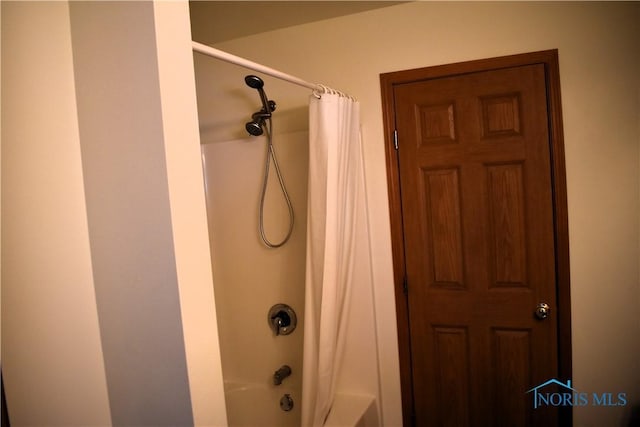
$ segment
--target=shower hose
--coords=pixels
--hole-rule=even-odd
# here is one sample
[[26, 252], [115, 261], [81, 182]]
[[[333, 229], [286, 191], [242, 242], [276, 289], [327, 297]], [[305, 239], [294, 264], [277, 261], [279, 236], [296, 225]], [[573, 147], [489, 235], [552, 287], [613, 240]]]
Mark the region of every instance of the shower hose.
[[[272, 136], [273, 127], [271, 118], [267, 118], [268, 126], [265, 126], [267, 137], [267, 152], [265, 158], [265, 162], [264, 173], [260, 197], [259, 218], [259, 228], [260, 236], [264, 244], [270, 248], [277, 248], [283, 246], [290, 238], [293, 230], [294, 222], [294, 213], [292, 204], [289, 196], [278, 164], [275, 150], [273, 145]], [[264, 207], [266, 195], [271, 159], [273, 163], [282, 193], [287, 205], [289, 214], [289, 227], [286, 235], [283, 240], [277, 243], [271, 242], [266, 236], [264, 228]]]

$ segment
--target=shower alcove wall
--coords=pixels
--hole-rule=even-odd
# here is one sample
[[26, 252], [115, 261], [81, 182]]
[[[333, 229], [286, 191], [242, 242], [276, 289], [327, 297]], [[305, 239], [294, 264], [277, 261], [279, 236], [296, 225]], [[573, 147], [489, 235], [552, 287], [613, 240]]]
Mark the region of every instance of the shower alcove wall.
[[[306, 106], [308, 91], [264, 76], [266, 94], [278, 103], [273, 118], [273, 143], [295, 214], [294, 228], [290, 240], [280, 248], [267, 248], [260, 239], [258, 228], [258, 211], [267, 144], [267, 136], [249, 137], [243, 126], [261, 105], [257, 92], [244, 84], [244, 76], [252, 72], [239, 67], [194, 55], [204, 178], [205, 182], [214, 287], [227, 411], [229, 425], [254, 425], [257, 413], [263, 425], [300, 426], [303, 334], [308, 154], [307, 110]], [[265, 233], [272, 242], [279, 242], [288, 230], [288, 211], [280, 190], [272, 162], [264, 210]], [[268, 326], [267, 315], [272, 305], [284, 302], [294, 309], [298, 318], [298, 326], [290, 335], [276, 336]], [[277, 386], [273, 384], [273, 373], [284, 364], [292, 367], [292, 374]], [[286, 393], [294, 400], [293, 410], [282, 411], [279, 402]]]
[[[302, 399], [301, 395], [305, 291], [307, 182], [309, 139], [309, 90], [305, 88], [200, 54], [194, 53], [194, 62], [199, 122], [206, 191], [214, 288], [222, 369], [229, 425], [278, 426], [300, 426]], [[384, 420], [380, 370], [389, 368], [388, 364], [383, 366], [379, 357], [378, 326], [374, 305], [376, 289], [375, 280], [364, 279], [353, 282], [351, 303], [346, 314], [345, 345], [340, 369], [336, 372], [335, 399], [326, 426], [380, 426]], [[244, 76], [254, 73], [262, 78], [267, 96], [278, 104], [273, 115], [274, 145], [295, 212], [296, 220], [291, 240], [281, 248], [268, 249], [260, 242], [257, 224], [261, 175], [264, 167], [266, 137], [249, 137], [243, 126], [262, 105], [256, 91], [245, 85]], [[300, 72], [301, 59], [299, 50], [288, 56], [282, 44], [263, 43], [271, 38], [271, 32], [218, 43], [207, 42], [194, 31], [193, 40], [305, 79], [331, 85], [335, 78], [325, 81], [323, 67]], [[265, 222], [268, 236], [276, 242], [285, 234], [288, 220], [286, 206], [280, 194], [276, 178], [271, 176]], [[267, 325], [267, 310], [276, 303], [287, 303], [297, 311], [298, 327], [291, 335], [275, 337]], [[284, 364], [292, 366], [293, 374], [279, 386], [273, 386], [273, 372]], [[284, 413], [280, 408], [280, 399], [287, 392], [294, 398], [294, 410]]]

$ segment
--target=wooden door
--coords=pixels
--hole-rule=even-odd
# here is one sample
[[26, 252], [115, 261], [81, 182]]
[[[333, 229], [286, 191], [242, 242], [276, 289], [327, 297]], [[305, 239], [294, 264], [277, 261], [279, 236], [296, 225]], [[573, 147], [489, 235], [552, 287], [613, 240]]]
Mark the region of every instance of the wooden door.
[[[560, 323], [558, 297], [557, 174], [552, 139], [549, 97], [549, 64], [528, 59], [516, 64], [503, 63], [488, 67], [486, 61], [474, 70], [468, 63], [464, 72], [454, 73], [412, 70], [410, 79], [397, 79], [385, 93], [392, 96], [395, 168], [388, 169], [397, 174], [398, 206], [391, 211], [400, 215], [402, 243], [393, 246], [402, 251], [402, 288], [399, 321], [401, 345], [408, 348], [402, 364], [409, 364], [409, 374], [403, 377], [403, 394], [410, 393], [408, 421], [416, 426], [558, 426], [558, 413], [554, 407], [533, 409], [531, 398], [525, 391], [552, 378], [560, 378], [559, 331]], [[548, 304], [549, 316], [543, 319], [535, 315], [538, 304]]]

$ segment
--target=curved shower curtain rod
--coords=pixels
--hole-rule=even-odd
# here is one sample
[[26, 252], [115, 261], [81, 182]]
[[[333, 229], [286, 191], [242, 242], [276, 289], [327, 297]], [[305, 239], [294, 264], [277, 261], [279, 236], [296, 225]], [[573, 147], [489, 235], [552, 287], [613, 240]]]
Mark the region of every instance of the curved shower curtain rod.
[[197, 52], [231, 63], [287, 81], [312, 90], [315, 96], [319, 97], [322, 94], [327, 93], [336, 94], [356, 100], [353, 97], [340, 91], [333, 89], [324, 85], [311, 83], [299, 78], [269, 67], [206, 45], [192, 40], [192, 45], [193, 51]]

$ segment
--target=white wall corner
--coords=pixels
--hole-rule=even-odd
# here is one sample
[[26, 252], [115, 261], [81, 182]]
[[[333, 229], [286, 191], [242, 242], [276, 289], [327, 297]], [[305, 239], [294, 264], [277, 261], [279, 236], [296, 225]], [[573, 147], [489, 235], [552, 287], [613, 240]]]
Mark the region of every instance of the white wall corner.
[[187, 1], [172, 2], [154, 1], [154, 10], [163, 128], [164, 132], [170, 205], [183, 330], [194, 422], [195, 426], [226, 426], [227, 422], [211, 266], [206, 207], [198, 125], [194, 70], [188, 5]]

